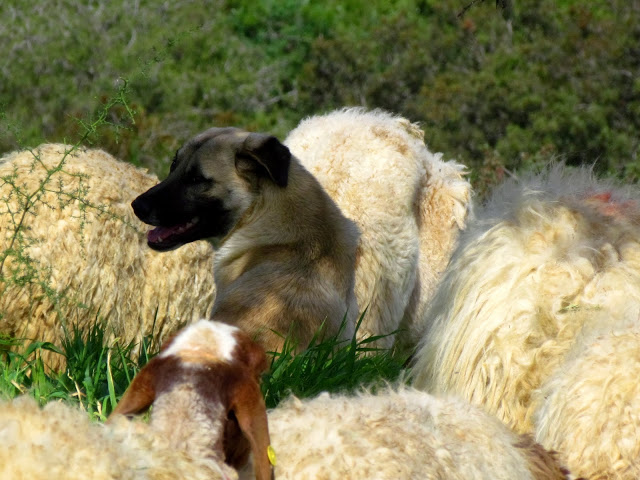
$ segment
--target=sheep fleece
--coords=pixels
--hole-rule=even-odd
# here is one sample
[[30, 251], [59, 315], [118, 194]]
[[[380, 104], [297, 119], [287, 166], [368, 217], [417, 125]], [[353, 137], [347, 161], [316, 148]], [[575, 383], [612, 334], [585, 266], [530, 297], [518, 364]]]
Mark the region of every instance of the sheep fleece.
[[566, 477], [550, 454], [531, 440], [514, 434], [496, 419], [467, 403], [454, 399], [438, 399], [425, 393], [408, 389], [399, 391], [389, 391], [376, 395], [365, 394], [355, 397], [323, 394], [314, 399], [301, 401], [293, 396], [268, 413], [269, 427], [273, 446], [277, 455], [276, 478], [285, 480], [294, 479], [338, 480], [353, 479], [391, 480], [404, 479], [424, 480], [429, 479], [516, 479], [523, 480], [536, 478], [561, 479]]
[[[138, 194], [156, 184], [157, 178], [134, 166], [117, 160], [103, 151], [79, 149], [66, 156], [62, 170], [53, 173], [47, 191], [25, 219], [26, 253], [37, 268], [39, 279], [52, 288], [58, 299], [52, 302], [35, 282], [23, 287], [7, 284], [8, 288], [0, 298], [0, 333], [57, 343], [64, 337], [63, 325], [70, 329], [76, 323], [82, 332], [98, 315], [107, 321], [109, 338], [120, 338], [123, 342], [138, 341], [151, 333], [158, 342], [181, 326], [207, 315], [213, 303], [213, 249], [205, 241], [192, 244], [175, 251], [160, 254], [146, 247], [146, 228], [133, 214], [130, 203]], [[71, 146], [47, 144], [33, 150], [12, 153], [0, 159], [0, 191], [6, 200], [0, 206], [0, 251], [7, 249], [14, 231], [9, 210], [19, 211], [19, 199], [9, 179], [26, 192], [36, 191], [48, 170], [56, 168]], [[17, 264], [8, 258], [4, 273]], [[69, 197], [76, 192], [83, 200]]]
[[87, 413], [58, 402], [51, 402], [41, 409], [31, 397], [20, 397], [11, 401], [0, 403], [0, 436], [2, 443], [0, 450], [0, 478], [15, 480], [45, 480], [54, 479], [77, 480], [172, 480], [179, 478], [194, 480], [231, 480], [237, 478], [236, 472], [226, 465], [220, 465], [211, 459], [191, 457], [185, 452], [168, 447], [162, 439], [154, 436], [148, 426], [139, 422], [131, 422], [122, 417], [115, 424], [107, 426], [89, 421]]
[[627, 190], [595, 178], [587, 168], [570, 172], [557, 165], [545, 172], [518, 182], [510, 181], [496, 191], [487, 205], [466, 228], [428, 313], [430, 324], [416, 356], [414, 368], [414, 386], [431, 392], [457, 394], [495, 415], [519, 432], [533, 432], [532, 415], [542, 400], [539, 389], [557, 368], [563, 365], [567, 353], [578, 337], [601, 327], [602, 320], [621, 318], [629, 305], [640, 305], [640, 199], [637, 190]]
[[[470, 203], [470, 185], [463, 177], [464, 167], [452, 161], [444, 162], [441, 154], [432, 154], [423, 143], [424, 132], [416, 125], [403, 118], [378, 110], [369, 112], [353, 107], [306, 119], [290, 133], [284, 142], [302, 163], [317, 178], [346, 216], [355, 221], [361, 231], [356, 270], [356, 296], [361, 310], [367, 308], [360, 334], [388, 335], [401, 327], [405, 332], [402, 343], [414, 344], [423, 326], [419, 320], [448, 261], [459, 231], [464, 227]], [[387, 347], [393, 343], [393, 336], [381, 340]], [[401, 325], [404, 316], [406, 324]]]
[[599, 334], [588, 340], [581, 339], [568, 355], [569, 359], [543, 386], [540, 394], [545, 400], [535, 415], [537, 440], [546, 447], [558, 451], [559, 457], [576, 476], [597, 480], [611, 479], [631, 480], [640, 478], [640, 385], [640, 327], [637, 323], [622, 330]]

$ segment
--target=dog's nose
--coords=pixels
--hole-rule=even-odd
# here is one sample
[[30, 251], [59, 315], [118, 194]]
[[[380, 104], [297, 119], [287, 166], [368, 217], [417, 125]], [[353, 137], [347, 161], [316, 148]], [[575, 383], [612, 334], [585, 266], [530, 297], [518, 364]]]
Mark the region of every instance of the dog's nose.
[[151, 212], [151, 207], [149, 203], [145, 199], [143, 194], [134, 199], [131, 205], [136, 216], [141, 220], [146, 223], [146, 221], [149, 217]]

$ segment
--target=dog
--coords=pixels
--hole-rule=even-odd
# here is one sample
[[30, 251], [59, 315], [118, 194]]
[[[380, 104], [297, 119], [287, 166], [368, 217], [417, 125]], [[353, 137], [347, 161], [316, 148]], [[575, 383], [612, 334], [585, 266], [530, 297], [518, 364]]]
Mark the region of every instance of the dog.
[[259, 342], [267, 351], [281, 351], [287, 334], [298, 351], [306, 347], [316, 333], [351, 338], [354, 333], [358, 309], [354, 291], [354, 275], [359, 232], [354, 223], [347, 219], [319, 183], [275, 136], [233, 128], [212, 128], [187, 141], [176, 153], [166, 179], [132, 201], [133, 211], [142, 221], [155, 227], [147, 233], [147, 243], [153, 250], [166, 251], [200, 239], [210, 239], [216, 247], [214, 266], [216, 296], [210, 317], [215, 320], [238, 326]]

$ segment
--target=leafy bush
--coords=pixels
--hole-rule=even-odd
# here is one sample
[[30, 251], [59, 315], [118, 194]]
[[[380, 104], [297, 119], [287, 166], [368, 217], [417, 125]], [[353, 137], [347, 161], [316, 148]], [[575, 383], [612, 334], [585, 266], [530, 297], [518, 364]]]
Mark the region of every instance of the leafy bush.
[[[129, 80], [132, 109], [136, 111], [136, 125], [122, 136], [105, 135], [97, 142], [116, 156], [151, 168], [160, 175], [165, 174], [173, 151], [194, 132], [213, 126], [234, 125], [284, 136], [301, 118], [346, 105], [381, 107], [404, 115], [425, 127], [429, 146], [469, 165], [477, 190], [486, 191], [508, 171], [532, 168], [557, 155], [571, 164], [596, 162], [596, 170], [635, 182], [640, 171], [638, 160], [640, 104], [640, 12], [632, 1], [520, 0], [509, 11], [496, 10], [494, 2], [478, 2], [458, 17], [467, 2], [456, 0], [337, 1], [322, 2], [219, 0], [205, 9], [195, 0], [158, 5], [116, 0], [107, 7], [96, 1], [50, 3], [37, 0], [27, 14], [20, 0], [6, 0], [0, 7], [5, 29], [0, 30], [0, 45], [4, 55], [0, 99], [9, 120], [22, 126], [22, 141], [34, 145], [44, 138], [56, 142], [73, 135], [77, 128], [74, 118], [92, 113], [94, 102], [123, 78]], [[0, 138], [0, 152], [15, 148], [16, 140], [9, 135]]]

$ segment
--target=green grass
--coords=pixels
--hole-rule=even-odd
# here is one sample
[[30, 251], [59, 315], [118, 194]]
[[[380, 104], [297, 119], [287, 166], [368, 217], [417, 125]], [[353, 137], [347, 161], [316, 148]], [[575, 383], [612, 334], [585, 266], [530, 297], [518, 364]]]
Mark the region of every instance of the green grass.
[[271, 353], [272, 361], [270, 370], [263, 380], [262, 388], [268, 408], [274, 407], [289, 394], [293, 394], [301, 398], [312, 397], [324, 391], [333, 392], [351, 392], [364, 387], [374, 389], [384, 383], [397, 381], [402, 376], [403, 366], [407, 358], [391, 350], [376, 348], [373, 343], [383, 336], [370, 336], [357, 341], [356, 336], [365, 314], [358, 321], [355, 335], [349, 340], [339, 340], [339, 335], [322, 340], [314, 339], [306, 350], [294, 355], [295, 345], [287, 338], [281, 353]]
[[[96, 322], [85, 332], [75, 328], [66, 334], [60, 346], [45, 342], [8, 338], [0, 339], [0, 346], [3, 350], [0, 355], [0, 396], [9, 399], [21, 394], [30, 394], [42, 405], [55, 399], [78, 405], [96, 419], [104, 420], [113, 409], [131, 381], [153, 354], [148, 349], [149, 342], [147, 338], [139, 346], [134, 344], [105, 346], [104, 342], [105, 322]], [[45, 364], [41, 356], [44, 351], [54, 352], [66, 358], [66, 369], [59, 371], [51, 371]]]
[[[7, 399], [23, 394], [31, 395], [41, 404], [58, 399], [78, 406], [89, 413], [92, 418], [104, 421], [138, 372], [157, 352], [150, 350], [150, 339], [145, 339], [139, 346], [135, 344], [104, 346], [105, 322], [95, 322], [85, 333], [76, 328], [66, 333], [61, 345], [21, 339], [0, 338], [0, 397]], [[371, 337], [360, 340], [340, 340], [335, 336], [319, 341], [315, 339], [306, 350], [294, 356], [294, 344], [287, 338], [282, 352], [269, 354], [272, 358], [270, 369], [263, 377], [262, 388], [268, 408], [274, 407], [288, 395], [293, 394], [301, 398], [311, 397], [323, 392], [352, 392], [362, 388], [374, 389], [387, 382], [393, 383], [401, 379], [406, 358], [371, 346], [378, 337]], [[48, 371], [40, 355], [45, 351], [52, 351], [66, 358], [66, 369], [59, 371]]]

